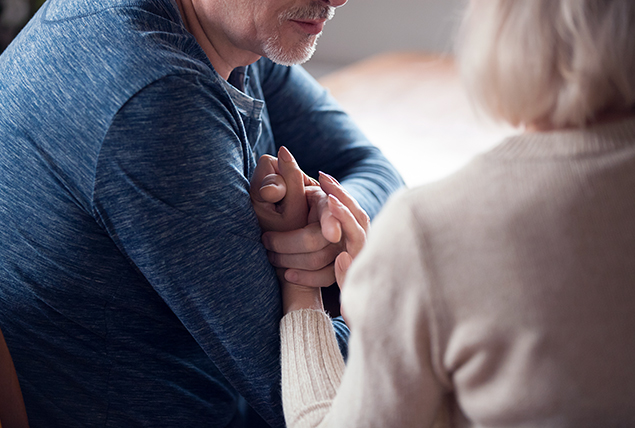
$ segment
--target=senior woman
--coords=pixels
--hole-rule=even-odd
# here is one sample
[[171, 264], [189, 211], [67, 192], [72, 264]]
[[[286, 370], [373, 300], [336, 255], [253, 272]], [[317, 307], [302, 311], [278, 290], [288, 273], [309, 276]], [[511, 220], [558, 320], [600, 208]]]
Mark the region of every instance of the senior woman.
[[[460, 38], [459, 59], [466, 87], [478, 107], [492, 116], [524, 129], [447, 179], [405, 192], [394, 198], [375, 221], [370, 240], [348, 271], [342, 294], [343, 309], [352, 331], [346, 365], [339, 352], [328, 316], [322, 311], [318, 295], [307, 299], [307, 290], [284, 283], [285, 315], [281, 323], [283, 403], [288, 427], [430, 427], [443, 413], [445, 425], [465, 427], [635, 427], [635, 89], [635, 3], [631, 0], [473, 0], [467, 10]], [[334, 182], [322, 176], [324, 189], [334, 194], [329, 203], [334, 216], [341, 221], [351, 258], [357, 255], [366, 235], [351, 217], [359, 213]], [[344, 253], [335, 263], [340, 278], [350, 261]]]

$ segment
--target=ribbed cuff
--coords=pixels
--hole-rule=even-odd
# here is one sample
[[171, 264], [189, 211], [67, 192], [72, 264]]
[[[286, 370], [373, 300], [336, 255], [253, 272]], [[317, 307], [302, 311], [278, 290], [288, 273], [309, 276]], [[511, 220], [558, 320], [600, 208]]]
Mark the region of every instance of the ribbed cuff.
[[289, 426], [316, 426], [326, 414], [341, 382], [345, 364], [340, 352], [330, 317], [323, 311], [306, 309], [291, 312], [283, 317], [280, 325], [281, 341], [282, 391], [284, 412]]

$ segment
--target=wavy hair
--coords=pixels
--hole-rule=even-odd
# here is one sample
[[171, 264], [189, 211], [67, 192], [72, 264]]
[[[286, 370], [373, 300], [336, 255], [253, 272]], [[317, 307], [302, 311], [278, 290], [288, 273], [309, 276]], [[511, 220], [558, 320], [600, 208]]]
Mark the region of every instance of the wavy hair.
[[602, 113], [632, 109], [635, 104], [635, 29], [635, 0], [472, 0], [466, 12], [459, 35], [457, 54], [463, 82], [473, 103], [492, 117], [515, 125], [545, 125], [553, 127], [583, 126]]

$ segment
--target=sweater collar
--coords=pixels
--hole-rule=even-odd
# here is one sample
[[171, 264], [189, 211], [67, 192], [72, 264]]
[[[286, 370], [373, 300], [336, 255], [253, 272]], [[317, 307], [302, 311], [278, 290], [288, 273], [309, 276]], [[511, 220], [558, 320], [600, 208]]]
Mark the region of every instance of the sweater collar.
[[635, 117], [631, 117], [618, 121], [599, 124], [585, 128], [567, 129], [553, 131], [524, 133], [506, 138], [501, 144], [490, 151], [490, 155], [515, 158], [522, 157], [538, 158], [545, 157], [576, 157], [618, 150], [628, 147], [635, 147]]

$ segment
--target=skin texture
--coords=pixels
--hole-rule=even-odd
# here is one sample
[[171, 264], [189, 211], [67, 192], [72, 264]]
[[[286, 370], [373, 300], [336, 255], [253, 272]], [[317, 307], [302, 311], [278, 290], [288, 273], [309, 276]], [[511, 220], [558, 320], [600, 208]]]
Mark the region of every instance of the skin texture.
[[316, 0], [310, 1], [286, 0], [176, 0], [187, 28], [195, 37], [204, 50], [217, 72], [226, 80], [234, 68], [248, 65], [267, 55], [273, 39], [279, 50], [289, 58], [295, 58], [294, 64], [307, 61], [306, 55], [316, 43], [318, 36], [299, 25], [297, 21], [310, 20], [317, 22], [323, 22], [332, 17], [334, 9], [345, 4], [347, 0]]
[[[318, 217], [322, 225], [323, 235], [327, 237], [340, 248], [333, 262], [333, 271], [338, 283], [342, 287], [350, 264], [363, 248], [370, 225], [369, 217], [358, 204], [334, 178], [321, 172], [319, 183], [307, 177], [301, 170], [287, 149], [282, 147], [278, 159], [268, 156], [261, 157], [253, 177], [250, 191], [255, 210], [263, 230], [270, 232], [283, 232], [306, 221], [319, 228]], [[303, 285], [293, 281], [279, 269], [279, 274], [281, 281], [284, 313], [300, 309], [324, 309], [319, 286]], [[295, 244], [298, 251], [302, 250], [303, 245], [300, 237]], [[309, 214], [306, 218], [307, 206], [308, 201]], [[277, 244], [268, 244], [273, 247]]]

